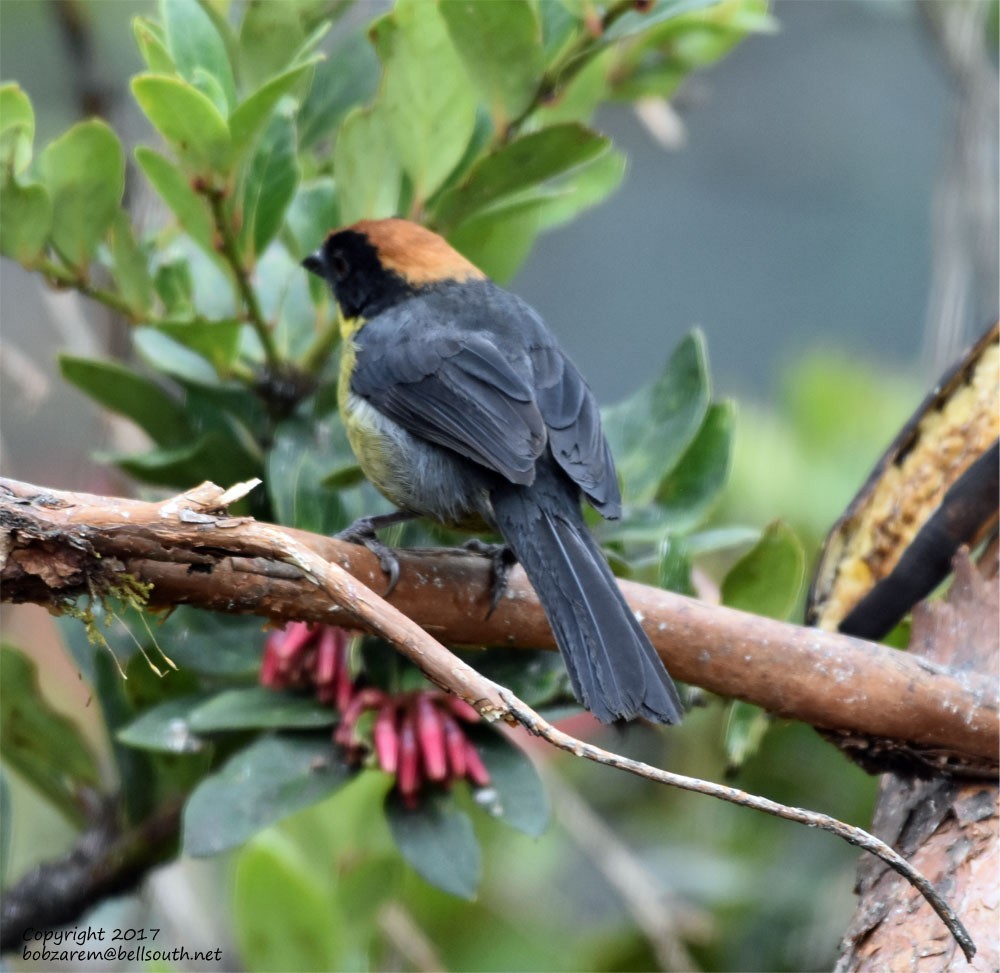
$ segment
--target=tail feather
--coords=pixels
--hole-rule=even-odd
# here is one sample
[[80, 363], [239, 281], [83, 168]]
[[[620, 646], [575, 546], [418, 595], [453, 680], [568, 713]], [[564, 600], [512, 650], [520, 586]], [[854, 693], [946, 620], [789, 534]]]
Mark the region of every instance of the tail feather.
[[602, 554], [586, 526], [576, 501], [567, 491], [551, 492], [537, 482], [530, 487], [506, 486], [492, 495], [496, 523], [535, 588], [553, 631], [578, 699], [600, 720], [606, 723], [640, 717], [656, 722], [672, 724], [681, 720], [682, 706], [676, 690], [663, 665], [621, 593]]

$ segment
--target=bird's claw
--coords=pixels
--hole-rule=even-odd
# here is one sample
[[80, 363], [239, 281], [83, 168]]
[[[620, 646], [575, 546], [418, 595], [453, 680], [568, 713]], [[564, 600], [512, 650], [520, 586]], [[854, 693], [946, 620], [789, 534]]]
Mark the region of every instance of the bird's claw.
[[388, 578], [388, 586], [381, 597], [388, 598], [397, 586], [400, 575], [400, 567], [399, 560], [393, 549], [381, 541], [377, 536], [376, 531], [379, 521], [378, 517], [363, 517], [335, 535], [335, 539], [364, 546], [377, 557], [381, 568]]
[[488, 543], [477, 538], [473, 538], [463, 544], [464, 549], [485, 555], [491, 559], [492, 570], [490, 588], [490, 605], [486, 618], [490, 617], [496, 609], [506, 589], [511, 570], [518, 560], [509, 545]]

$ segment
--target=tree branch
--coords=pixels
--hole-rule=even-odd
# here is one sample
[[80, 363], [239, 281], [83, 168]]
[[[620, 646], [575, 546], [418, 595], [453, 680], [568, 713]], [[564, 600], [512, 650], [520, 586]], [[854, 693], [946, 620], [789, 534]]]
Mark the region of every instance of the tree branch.
[[[372, 630], [379, 610], [366, 603], [363, 585], [378, 591], [386, 585], [376, 559], [365, 549], [328, 538], [233, 517], [215, 517], [222, 491], [209, 484], [162, 504], [48, 490], [0, 478], [0, 557], [3, 600], [36, 602], [55, 608], [93, 589], [109, 591], [124, 573], [151, 584], [150, 607], [188, 604], [229, 613], [255, 614], [277, 620], [300, 619]], [[988, 775], [997, 766], [998, 710], [994, 681], [971, 672], [956, 674], [941, 666], [872, 643], [742, 613], [624, 580], [620, 586], [674, 676], [717, 693], [753, 702], [782, 717], [875, 740], [886, 739], [917, 749], [926, 764]], [[489, 560], [469, 552], [439, 551], [401, 552], [401, 581], [390, 599], [412, 635], [418, 627], [449, 644], [551, 647], [555, 644], [540, 606], [520, 568], [513, 572], [505, 598], [489, 618]], [[306, 577], [328, 561], [352, 575], [342, 582], [349, 609], [333, 602]], [[312, 567], [298, 562], [281, 546], [288, 537], [317, 557]]]

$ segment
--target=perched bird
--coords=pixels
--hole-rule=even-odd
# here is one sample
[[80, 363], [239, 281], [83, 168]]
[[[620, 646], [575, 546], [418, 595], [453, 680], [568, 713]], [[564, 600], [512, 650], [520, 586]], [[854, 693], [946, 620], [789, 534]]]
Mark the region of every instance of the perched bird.
[[[661, 723], [678, 723], [682, 710], [676, 688], [624, 598], [581, 513], [581, 493], [607, 519], [620, 516], [621, 500], [612, 458], [591, 391], [537, 313], [522, 300], [498, 286], [436, 234], [406, 219], [364, 220], [331, 233], [319, 249], [303, 261], [304, 267], [327, 281], [340, 308], [343, 342], [338, 401], [351, 445], [368, 479], [401, 510], [391, 520], [421, 515], [451, 527], [499, 532], [531, 581], [551, 625], [578, 699], [604, 723], [641, 717]], [[349, 537], [368, 543], [374, 540], [372, 517]]]

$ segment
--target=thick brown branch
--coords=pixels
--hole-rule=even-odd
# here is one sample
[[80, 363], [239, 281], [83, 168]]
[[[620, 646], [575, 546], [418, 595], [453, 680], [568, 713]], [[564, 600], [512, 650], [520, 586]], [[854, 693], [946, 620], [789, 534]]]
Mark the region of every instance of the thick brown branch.
[[[777, 714], [829, 729], [904, 742], [980, 769], [996, 764], [998, 710], [993, 680], [966, 672], [960, 674], [875, 644], [737, 612], [634, 583], [622, 582], [623, 590], [675, 677], [718, 693], [751, 701]], [[279, 620], [297, 618], [369, 628], [371, 624], [335, 604], [282, 555], [270, 527], [245, 518], [215, 517], [219, 488], [205, 487], [206, 514], [195, 514], [175, 500], [159, 504], [44, 490], [14, 481], [0, 481], [0, 538], [6, 549], [2, 572], [3, 598], [53, 604], [88, 591], [96, 576], [125, 572], [154, 585], [150, 605], [192, 604], [230, 613], [251, 613]], [[467, 552], [404, 552], [400, 582], [390, 602], [437, 639], [453, 644], [551, 647], [554, 643], [543, 613], [522, 572], [515, 570], [502, 605], [488, 619], [489, 561]], [[285, 533], [378, 592], [385, 586], [377, 562], [365, 549], [289, 529]]]

